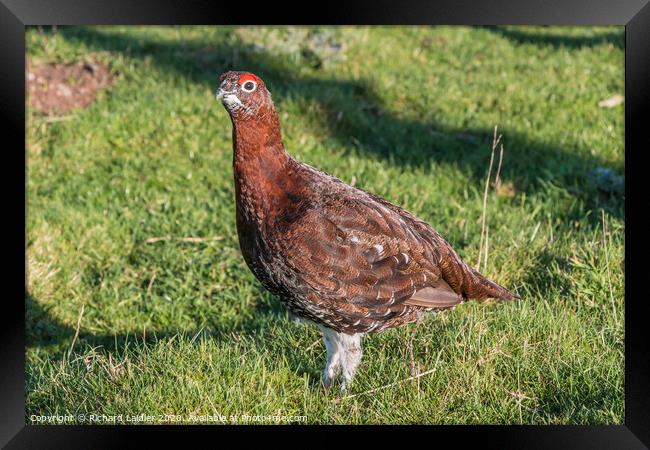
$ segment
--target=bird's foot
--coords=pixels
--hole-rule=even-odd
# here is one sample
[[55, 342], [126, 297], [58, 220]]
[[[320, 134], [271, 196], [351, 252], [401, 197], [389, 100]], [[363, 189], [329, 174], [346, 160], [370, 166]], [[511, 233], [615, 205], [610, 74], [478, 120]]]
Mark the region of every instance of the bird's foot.
[[349, 392], [349, 387], [351, 384], [351, 380], [346, 380], [339, 376], [327, 377], [323, 376], [321, 380], [321, 385], [325, 393], [329, 393], [336, 384], [339, 384], [340, 395], [345, 395]]
[[328, 378], [324, 377], [321, 380], [321, 385], [325, 392], [328, 392], [332, 384], [332, 380]]

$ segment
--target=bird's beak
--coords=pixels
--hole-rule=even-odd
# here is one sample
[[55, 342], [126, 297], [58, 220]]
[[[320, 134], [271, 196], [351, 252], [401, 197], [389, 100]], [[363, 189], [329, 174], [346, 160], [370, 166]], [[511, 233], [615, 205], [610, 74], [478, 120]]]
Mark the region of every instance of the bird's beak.
[[222, 81], [219, 86], [215, 92], [215, 95], [216, 99], [224, 101], [223, 100], [223, 98], [226, 93], [226, 92], [224, 89], [224, 87], [225, 81]]

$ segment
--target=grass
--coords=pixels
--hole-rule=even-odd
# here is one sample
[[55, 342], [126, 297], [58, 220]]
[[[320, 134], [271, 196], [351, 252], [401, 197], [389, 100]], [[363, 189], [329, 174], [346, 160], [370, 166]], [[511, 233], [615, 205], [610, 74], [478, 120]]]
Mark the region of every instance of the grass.
[[[624, 166], [624, 107], [598, 108], [599, 101], [624, 92], [623, 28], [503, 27], [238, 28], [222, 27], [65, 27], [54, 30], [27, 30], [28, 56], [35, 62], [68, 62], [90, 57], [109, 64], [118, 79], [89, 109], [70, 114], [66, 120], [53, 121], [27, 111], [27, 159], [26, 422], [33, 415], [73, 414], [77, 423], [88, 423], [90, 415], [152, 416], [144, 422], [191, 421], [191, 416], [216, 415], [241, 423], [249, 416], [300, 416], [287, 419], [311, 423], [620, 424], [624, 422], [624, 196], [600, 192], [590, 173], [598, 166], [622, 173]], [[326, 354], [317, 329], [293, 323], [280, 303], [261, 288], [240, 255], [235, 227], [230, 120], [213, 95], [219, 73], [230, 68], [254, 71], [267, 82], [281, 117], [285, 144], [292, 155], [407, 208], [434, 226], [472, 264], [478, 261], [484, 188], [495, 124], [503, 136], [502, 192], [490, 185], [487, 214], [489, 254], [483, 273], [522, 295], [521, 302], [469, 302], [413, 325], [366, 337], [364, 360], [348, 398], [322, 392], [318, 385]], [[373, 391], [412, 376], [409, 341], [413, 337], [413, 370], [428, 375]], [[249, 421], [271, 423], [273, 418], [261, 417]]]

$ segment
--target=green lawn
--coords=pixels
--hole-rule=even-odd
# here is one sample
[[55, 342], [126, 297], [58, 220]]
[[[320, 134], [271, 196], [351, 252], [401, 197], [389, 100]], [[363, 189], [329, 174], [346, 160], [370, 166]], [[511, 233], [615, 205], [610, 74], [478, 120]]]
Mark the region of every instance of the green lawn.
[[[621, 424], [624, 419], [624, 195], [600, 191], [591, 171], [602, 166], [622, 175], [624, 164], [624, 107], [601, 108], [597, 102], [625, 92], [623, 27], [574, 28], [552, 27], [398, 27], [290, 29], [213, 27], [93, 27], [27, 30], [28, 56], [35, 62], [69, 62], [92, 57], [109, 64], [118, 79], [90, 108], [53, 120], [27, 112], [26, 421], [34, 414], [170, 415], [167, 420], [190, 420], [190, 415], [256, 416], [260, 415], [305, 416], [308, 423], [448, 423]], [[317, 328], [293, 323], [282, 305], [258, 284], [239, 252], [235, 223], [230, 119], [214, 96], [218, 74], [229, 69], [253, 71], [266, 81], [280, 114], [286, 148], [297, 158], [399, 204], [433, 225], [471, 265], [478, 261], [484, 188], [495, 124], [503, 135], [502, 190], [490, 189], [488, 197], [489, 255], [483, 273], [523, 296], [517, 303], [471, 302], [413, 325], [366, 337], [364, 359], [348, 397], [318, 387], [326, 353]], [[211, 238], [190, 243], [185, 237]], [[399, 382], [431, 370], [415, 380]]]

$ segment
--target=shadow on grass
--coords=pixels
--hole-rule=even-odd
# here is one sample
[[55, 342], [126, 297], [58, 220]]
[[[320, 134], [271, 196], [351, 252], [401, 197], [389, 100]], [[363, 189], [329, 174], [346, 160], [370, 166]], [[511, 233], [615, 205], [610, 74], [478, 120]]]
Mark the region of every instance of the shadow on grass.
[[[538, 401], [539, 409], [543, 410], [543, 417], [557, 423], [566, 423], [567, 418], [577, 424], [622, 424], [614, 420], [614, 417], [623, 417], [622, 411], [611, 411], [613, 405], [619, 405], [622, 394], [604, 383], [596, 383], [583, 371], [573, 371], [563, 366], [557, 379], [568, 380], [574, 378], [571, 387], [560, 389], [552, 383], [541, 383], [542, 389]], [[608, 416], [609, 420], [604, 420], [603, 416]], [[580, 403], [576, 403], [576, 399], [580, 399]]]
[[611, 44], [619, 48], [624, 49], [625, 45], [625, 40], [623, 31], [604, 32], [588, 36], [581, 36], [562, 34], [550, 34], [508, 28], [501, 26], [482, 26], [482, 28], [489, 30], [519, 44], [532, 44], [542, 46], [562, 47], [576, 49], [606, 44]]
[[[102, 352], [116, 354], [120, 354], [129, 342], [136, 343], [140, 349], [151, 348], [161, 341], [166, 341], [178, 335], [191, 337], [203, 335], [218, 343], [231, 343], [236, 339], [233, 334], [245, 334], [249, 340], [263, 348], [273, 336], [270, 330], [276, 325], [286, 326], [285, 315], [278, 301], [274, 299], [268, 304], [262, 301], [253, 317], [239, 323], [222, 326], [188, 330], [181, 330], [177, 328], [148, 330], [144, 334], [142, 329], [124, 333], [95, 333], [84, 330], [82, 325], [76, 339], [74, 353], [85, 347], [102, 347]], [[26, 291], [25, 296], [26, 320], [26, 347], [51, 347], [48, 357], [56, 359], [64, 358], [73, 342], [76, 331], [75, 326], [66, 325], [54, 317], [30, 294]], [[273, 347], [278, 357], [286, 360], [291, 368], [300, 376], [307, 374], [309, 385], [315, 388], [320, 386], [320, 364], [324, 365], [325, 359], [312, 353], [292, 351], [289, 347]]]
[[[470, 174], [478, 185], [482, 184], [487, 171], [493, 128], [452, 128], [439, 123], [399, 117], [384, 104], [372, 84], [363, 80], [318, 78], [316, 73], [313, 77], [297, 76], [292, 62], [240, 41], [234, 32], [226, 32], [217, 43], [206, 40], [164, 41], [131, 37], [121, 33], [85, 28], [64, 27], [59, 31], [66, 40], [80, 43], [98, 51], [119, 52], [129, 58], [147, 58], [157, 68], [173, 76], [181, 77], [213, 90], [217, 88], [217, 76], [225, 70], [248, 70], [259, 74], [265, 81], [279, 105], [288, 100], [316, 105], [319, 112], [314, 119], [334, 144], [350, 150], [356, 150], [373, 158], [387, 159], [398, 165], [412, 167], [428, 164], [432, 160], [439, 164], [456, 166]], [[537, 142], [522, 134], [500, 127], [504, 137], [506, 156], [501, 179], [512, 181], [517, 191], [533, 195], [542, 189], [544, 180], [566, 189], [582, 200], [588, 209], [604, 209], [610, 214], [619, 218], [624, 217], [624, 203], [621, 197], [602, 193], [587, 181], [594, 168], [607, 165], [601, 157], [581, 154], [574, 148], [562, 148], [543, 142]], [[536, 35], [490, 27], [489, 29], [515, 39], [529, 39], [537, 43], [572, 42], [574, 46], [587, 45], [593, 40], [617, 41], [619, 35], [614, 33], [582, 38]], [[612, 168], [622, 173], [622, 166]], [[229, 120], [222, 126], [231, 127]]]
[[[533, 295], [537, 295], [541, 298], [545, 298], [549, 301], [553, 298], [561, 298], [570, 296], [574, 288], [569, 278], [573, 269], [566, 257], [559, 256], [546, 248], [545, 248], [535, 255], [535, 267], [540, 269], [528, 271], [521, 281], [521, 285], [530, 288]], [[550, 270], [554, 265], [560, 267], [563, 276], [552, 275]], [[547, 292], [554, 292], [553, 296], [546, 295]]]

